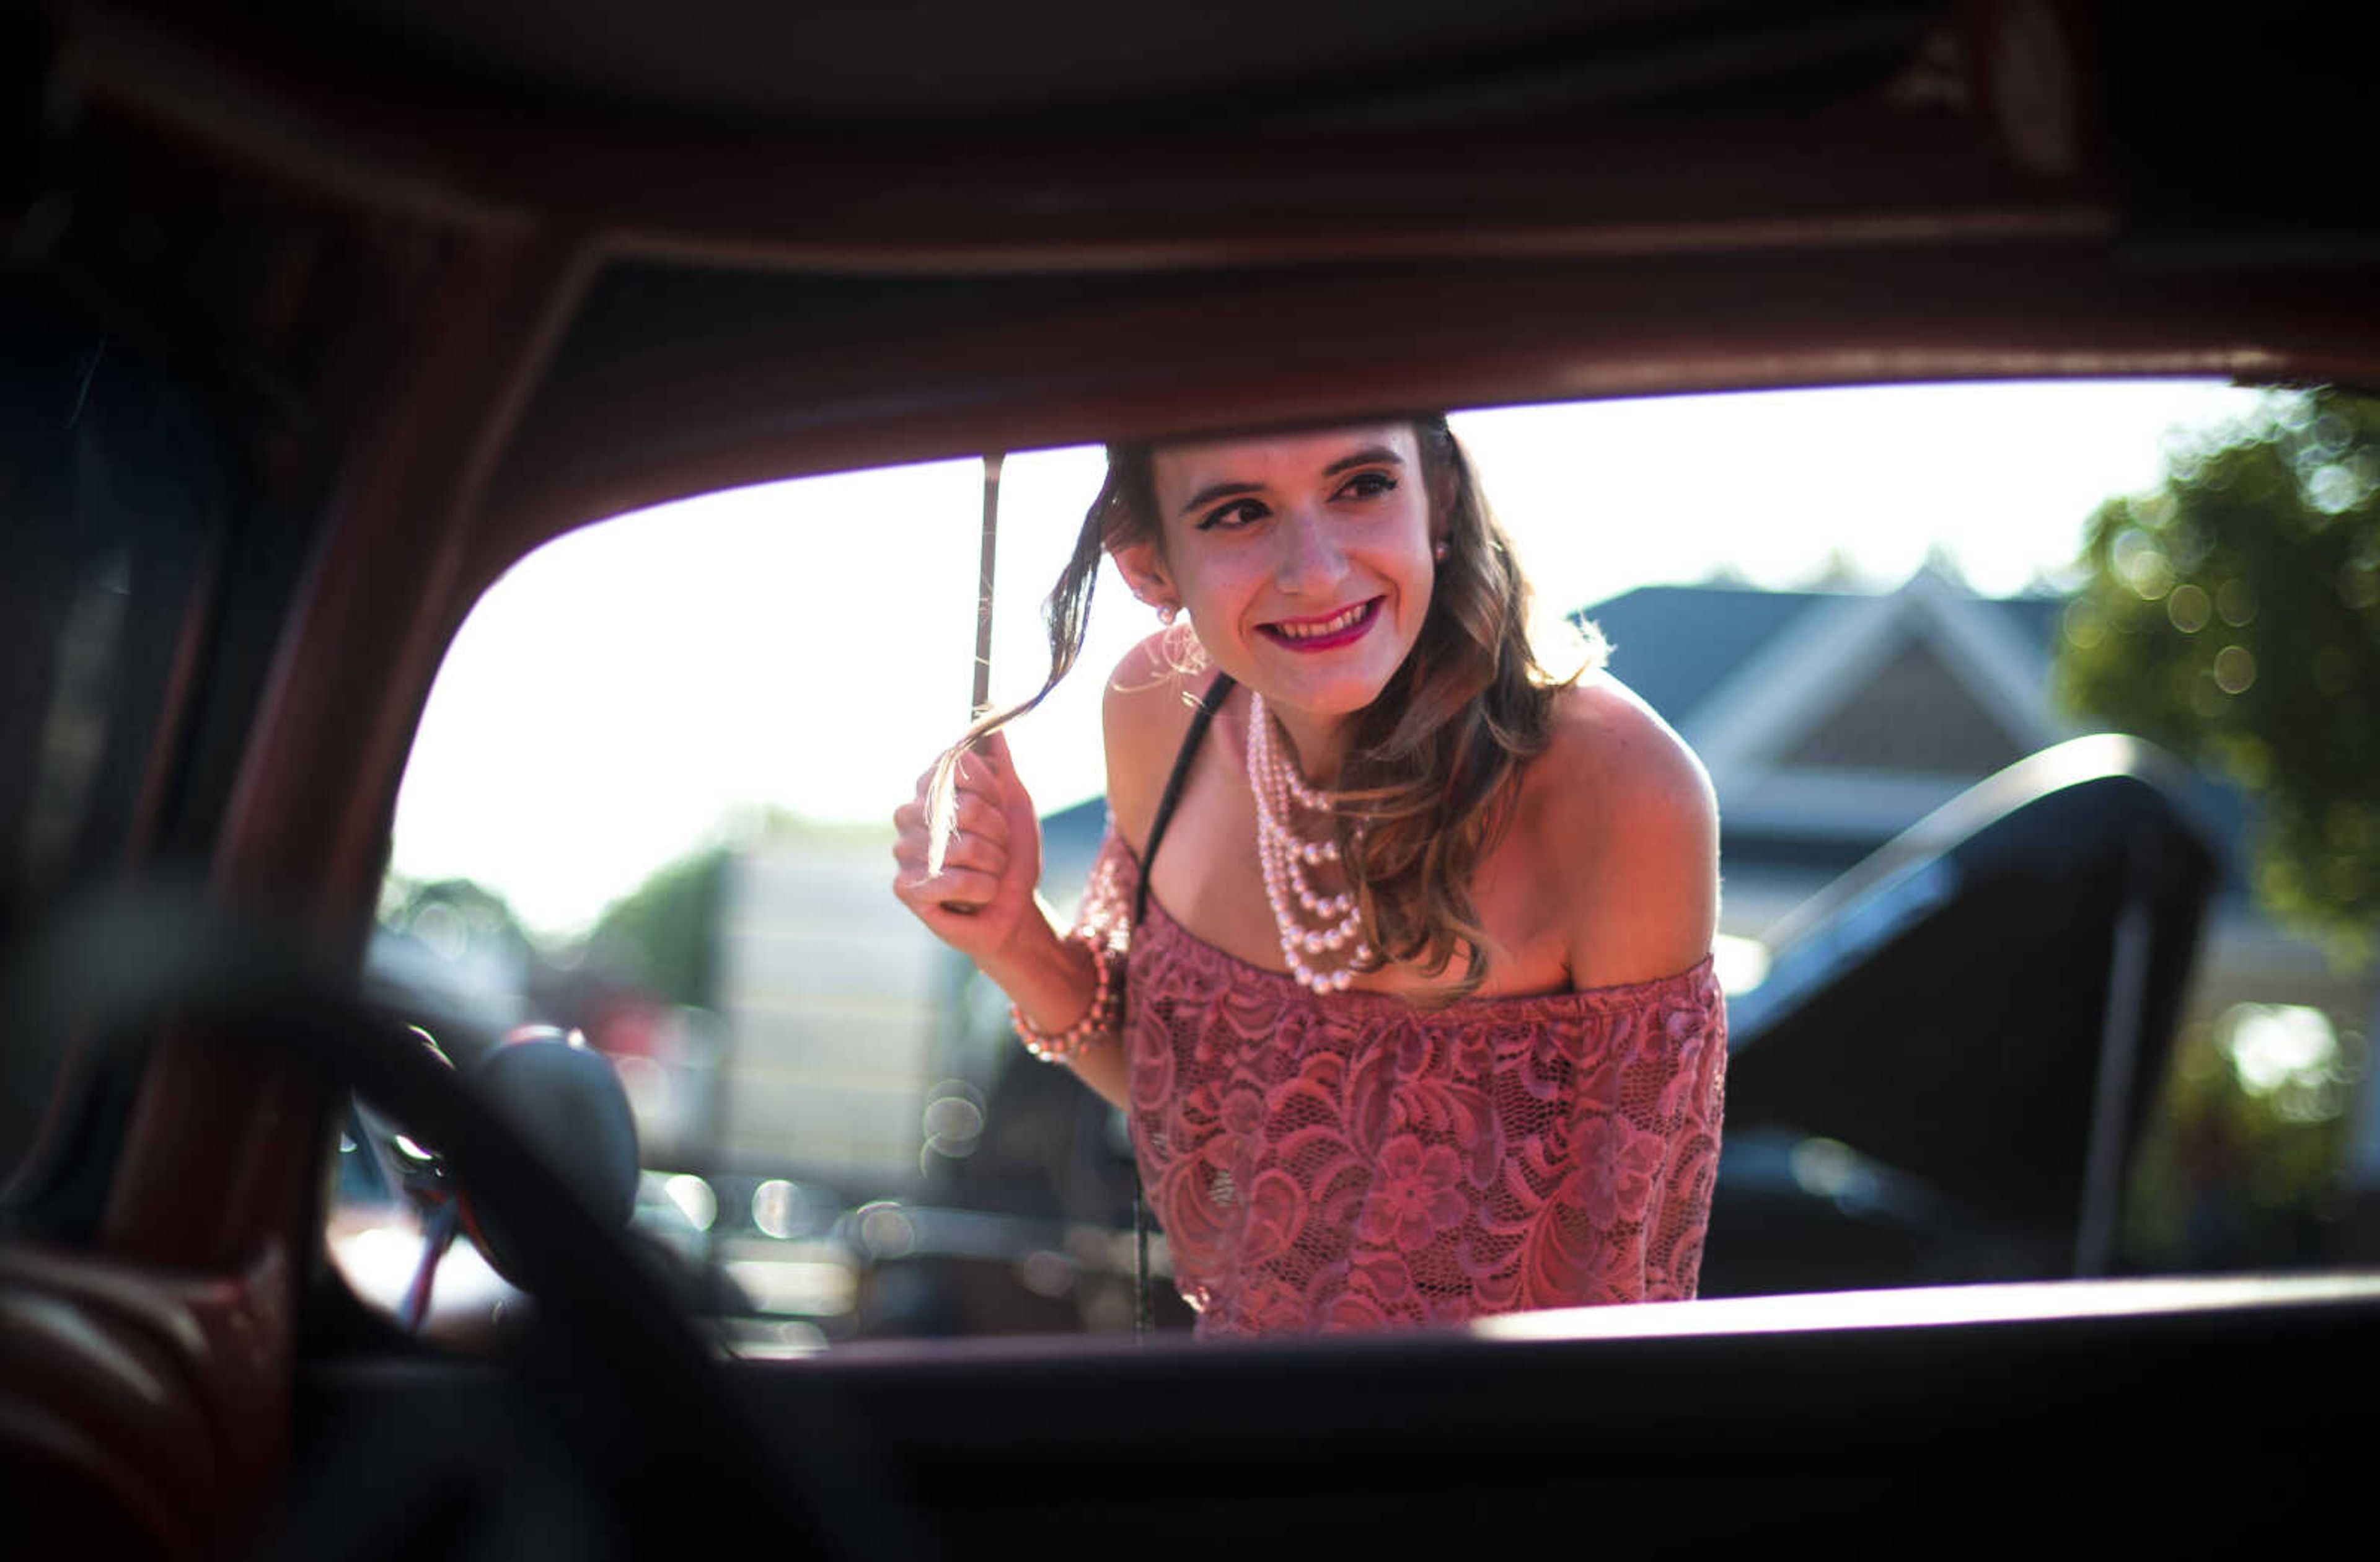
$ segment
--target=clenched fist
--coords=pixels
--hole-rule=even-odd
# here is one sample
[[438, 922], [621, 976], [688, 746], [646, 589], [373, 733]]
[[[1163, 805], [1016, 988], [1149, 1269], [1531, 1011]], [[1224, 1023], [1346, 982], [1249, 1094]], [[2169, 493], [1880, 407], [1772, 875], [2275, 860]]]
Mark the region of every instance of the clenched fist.
[[895, 812], [895, 894], [938, 937], [982, 965], [997, 964], [1021, 938], [1051, 934], [1035, 896], [1041, 865], [1038, 819], [1031, 799], [1014, 768], [1003, 735], [993, 732], [961, 757], [955, 769], [938, 863], [935, 851], [936, 821], [930, 816], [932, 771], [920, 777], [915, 797]]

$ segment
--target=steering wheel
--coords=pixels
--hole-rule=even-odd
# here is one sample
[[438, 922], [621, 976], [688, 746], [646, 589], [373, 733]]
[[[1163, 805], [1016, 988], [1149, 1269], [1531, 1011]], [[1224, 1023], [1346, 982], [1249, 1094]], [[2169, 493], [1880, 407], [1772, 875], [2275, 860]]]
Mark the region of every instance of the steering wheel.
[[[574, 1530], [586, 1527], [589, 1493], [610, 1500], [629, 1556], [688, 1550], [687, 1526], [712, 1543], [778, 1555], [844, 1556], [928, 1554], [936, 1548], [908, 1520], [879, 1468], [862, 1468], [849, 1433], [816, 1397], [773, 1396], [776, 1437], [765, 1434], [712, 1355], [616, 1226], [607, 1226], [539, 1152], [384, 1004], [369, 1001], [293, 927], [250, 914], [227, 914], [219, 899], [164, 888], [115, 891], [60, 914], [10, 962], [0, 990], [11, 1035], [58, 1035], [70, 1024], [117, 1043], [135, 1042], [169, 1019], [201, 1022], [229, 1040], [276, 1052], [312, 1069], [325, 1088], [358, 1090], [443, 1155], [478, 1203], [504, 1226], [508, 1263], [539, 1303], [534, 1323], [504, 1352], [512, 1373], [544, 1406], [584, 1489], [577, 1497], [543, 1485], [532, 1499], [576, 1509]], [[323, 1501], [307, 1499], [287, 1517], [275, 1552], [322, 1555]], [[300, 1498], [344, 1487], [389, 1486], [389, 1469], [326, 1470], [316, 1466]], [[483, 1516], [481, 1543], [528, 1533], [540, 1554], [562, 1538], [516, 1514]], [[777, 1451], [790, 1431], [798, 1459]], [[384, 1458], [396, 1440], [382, 1438], [373, 1458]]]

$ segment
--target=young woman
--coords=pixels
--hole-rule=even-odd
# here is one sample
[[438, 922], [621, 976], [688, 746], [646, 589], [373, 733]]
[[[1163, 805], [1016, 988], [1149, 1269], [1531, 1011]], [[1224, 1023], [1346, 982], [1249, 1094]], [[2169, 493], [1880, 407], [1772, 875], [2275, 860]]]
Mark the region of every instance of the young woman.
[[984, 721], [939, 763], [896, 815], [897, 896], [1010, 995], [1023, 1041], [1128, 1111], [1142, 1179], [1202, 1336], [1457, 1321], [1488, 1312], [1694, 1295], [1718, 1143], [1726, 1019], [1709, 960], [1718, 895], [1716, 812], [1706, 775], [1678, 737], [1598, 665], [1564, 681], [1544, 672], [1524, 634], [1529, 592], [1442, 417], [1404, 423], [1111, 450], [1108, 479], [1050, 607], [1055, 686], [1078, 646], [1101, 551], [1167, 623], [1114, 670], [1104, 702], [1111, 827], [1075, 929], [1062, 932], [1039, 903], [1038, 818], [996, 728], [1031, 704]]

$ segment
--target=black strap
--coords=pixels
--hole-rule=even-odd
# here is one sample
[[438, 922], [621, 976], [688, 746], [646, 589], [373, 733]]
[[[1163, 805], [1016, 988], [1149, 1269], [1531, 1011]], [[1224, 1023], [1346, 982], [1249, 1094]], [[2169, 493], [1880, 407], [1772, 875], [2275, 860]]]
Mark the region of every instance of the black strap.
[[[1175, 809], [1196, 752], [1210, 724], [1233, 686], [1230, 675], [1219, 672], [1198, 702], [1160, 798], [1141, 858], [1132, 925], [1136, 929], [1146, 914], [1153, 860]], [[1151, 1295], [1149, 1280], [1148, 1213], [1135, 1154], [1132, 1161], [1134, 1183], [1133, 1214], [1136, 1261], [1136, 1278], [1135, 1297], [1135, 1336], [1145, 1338], [1151, 1331]]]
[[1132, 926], [1135, 928], [1146, 914], [1153, 860], [1174, 812], [1196, 752], [1209, 726], [1234, 684], [1229, 675], [1220, 672], [1198, 701], [1161, 795], [1141, 858], [1141, 870], [1136, 888]]

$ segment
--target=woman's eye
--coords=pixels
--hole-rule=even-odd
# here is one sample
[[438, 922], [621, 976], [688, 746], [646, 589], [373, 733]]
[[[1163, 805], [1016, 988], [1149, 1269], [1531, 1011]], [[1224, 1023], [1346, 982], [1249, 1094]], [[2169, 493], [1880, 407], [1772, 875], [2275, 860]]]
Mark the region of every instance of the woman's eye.
[[1265, 512], [1263, 506], [1253, 499], [1239, 499], [1224, 505], [1208, 513], [1198, 523], [1199, 530], [1234, 530], [1262, 518]]
[[1339, 490], [1340, 496], [1357, 499], [1374, 499], [1392, 492], [1399, 486], [1396, 478], [1389, 472], [1374, 470], [1356, 473]]

